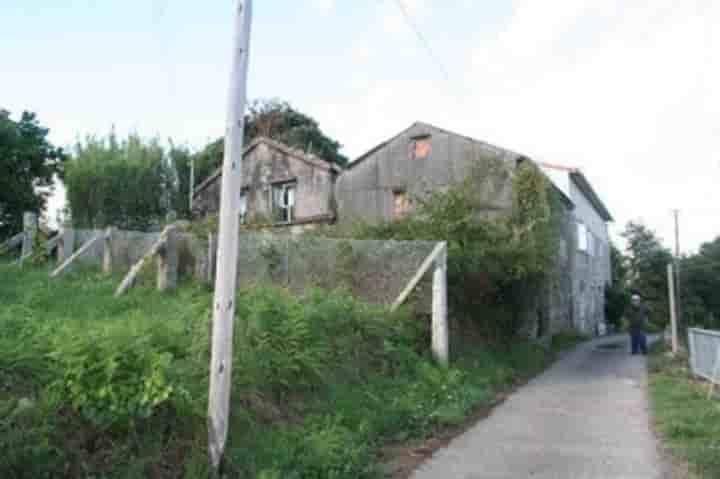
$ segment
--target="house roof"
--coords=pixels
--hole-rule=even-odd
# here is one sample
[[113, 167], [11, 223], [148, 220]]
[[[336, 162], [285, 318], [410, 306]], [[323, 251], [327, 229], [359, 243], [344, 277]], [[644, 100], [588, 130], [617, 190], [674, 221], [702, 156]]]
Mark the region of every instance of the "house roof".
[[351, 169], [358, 164], [363, 161], [376, 152], [384, 147], [416, 126], [420, 126], [431, 129], [450, 135], [457, 136], [482, 145], [489, 149], [494, 150], [498, 153], [506, 153], [517, 158], [527, 158], [526, 156], [516, 152], [464, 135], [444, 129], [425, 122], [416, 121], [407, 128], [390, 138], [380, 143], [355, 159], [345, 169]]
[[[306, 153], [301, 150], [288, 146], [281, 142], [262, 136], [260, 136], [251, 141], [243, 150], [243, 157], [253, 150], [260, 144], [264, 144], [289, 156], [324, 170], [338, 173], [343, 170], [337, 165], [312, 154]], [[216, 180], [222, 175], [222, 166], [221, 166], [194, 188], [193, 196], [196, 196]]]
[[543, 168], [544, 168], [568, 173], [573, 182], [576, 184], [604, 220], [610, 222], [614, 220], [608, 209], [602, 201], [586, 177], [579, 168], [542, 162], [538, 164]]

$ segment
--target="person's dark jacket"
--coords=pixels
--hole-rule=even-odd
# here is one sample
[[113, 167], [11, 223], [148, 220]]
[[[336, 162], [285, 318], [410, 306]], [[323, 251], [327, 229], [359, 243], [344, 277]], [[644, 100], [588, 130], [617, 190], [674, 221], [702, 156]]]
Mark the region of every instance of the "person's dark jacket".
[[631, 305], [626, 309], [625, 316], [629, 324], [629, 329], [631, 333], [640, 333], [644, 332], [647, 323], [650, 310], [648, 307], [643, 304], [635, 305]]

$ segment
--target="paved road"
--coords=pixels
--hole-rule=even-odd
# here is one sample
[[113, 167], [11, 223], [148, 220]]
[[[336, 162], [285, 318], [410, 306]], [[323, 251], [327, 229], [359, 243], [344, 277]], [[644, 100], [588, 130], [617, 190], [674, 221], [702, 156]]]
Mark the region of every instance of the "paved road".
[[480, 422], [435, 455], [412, 475], [412, 479], [518, 479], [522, 478], [545, 479], [654, 479], [666, 477], [657, 448], [656, 441], [650, 429], [646, 393], [646, 359], [640, 356], [630, 356], [625, 349], [609, 352], [596, 349], [599, 344], [622, 341], [618, 336], [584, 344], [558, 362], [546, 372], [515, 393], [488, 418]]

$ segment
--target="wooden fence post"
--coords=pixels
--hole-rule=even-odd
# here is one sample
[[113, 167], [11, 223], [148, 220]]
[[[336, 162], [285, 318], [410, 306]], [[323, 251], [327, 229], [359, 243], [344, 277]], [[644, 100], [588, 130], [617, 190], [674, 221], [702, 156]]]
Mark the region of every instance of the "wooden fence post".
[[173, 290], [177, 287], [178, 269], [178, 254], [177, 233], [175, 228], [171, 228], [167, 233], [167, 239], [158, 254], [157, 261], [158, 272], [157, 277], [157, 287], [159, 291], [164, 291]]
[[25, 212], [23, 216], [23, 228], [24, 234], [20, 259], [20, 263], [32, 255], [38, 225], [37, 223], [38, 219], [36, 214], [32, 212]]
[[103, 257], [103, 273], [107, 275], [111, 274], [113, 265], [112, 248], [112, 241], [115, 230], [115, 227], [107, 227], [104, 238]]
[[449, 360], [447, 298], [447, 245], [443, 242], [443, 251], [435, 258], [435, 268], [433, 274], [433, 285], [432, 289], [433, 293], [432, 312], [432, 351], [435, 358], [440, 364], [447, 365]]

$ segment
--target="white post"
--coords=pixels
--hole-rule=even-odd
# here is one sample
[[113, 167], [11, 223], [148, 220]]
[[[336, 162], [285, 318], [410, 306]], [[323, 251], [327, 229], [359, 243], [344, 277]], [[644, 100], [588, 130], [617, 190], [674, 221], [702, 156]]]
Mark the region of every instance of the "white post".
[[212, 325], [212, 337], [208, 417], [208, 440], [210, 461], [214, 475], [218, 474], [225, 449], [227, 439], [232, 371], [233, 325], [235, 308], [239, 223], [239, 204], [241, 185], [241, 166], [243, 143], [248, 57], [252, 11], [252, 0], [238, 0], [236, 14], [229, 96], [222, 177], [218, 249]]
[[33, 252], [34, 243], [37, 230], [37, 214], [30, 212], [25, 212], [23, 216], [23, 228], [24, 234], [20, 259], [20, 264], [27, 258], [31, 256]]
[[670, 307], [671, 330], [672, 338], [672, 353], [673, 355], [677, 354], [678, 350], [677, 316], [675, 300], [675, 293], [674, 282], [673, 265], [669, 263], [667, 267], [669, 299]]
[[58, 264], [62, 263], [72, 255], [74, 251], [75, 237], [75, 231], [70, 223], [67, 223], [63, 225], [61, 232], [61, 241], [58, 247]]
[[443, 243], [443, 250], [435, 260], [435, 267], [433, 275], [433, 285], [432, 322], [432, 351], [435, 358], [439, 363], [446, 365], [449, 359], [447, 301], [447, 248], [446, 243]]
[[112, 240], [114, 232], [114, 227], [108, 227], [105, 233], [104, 241], [103, 258], [103, 274], [111, 274], [112, 270]]

